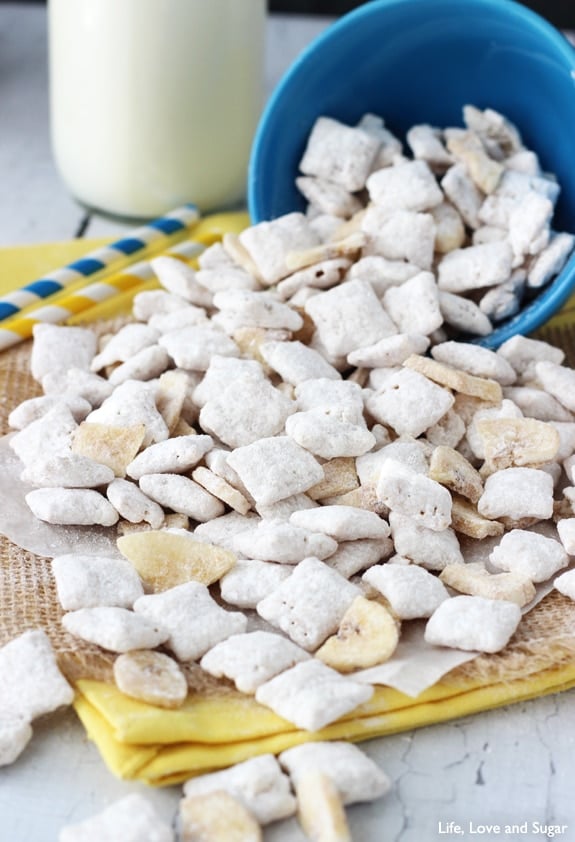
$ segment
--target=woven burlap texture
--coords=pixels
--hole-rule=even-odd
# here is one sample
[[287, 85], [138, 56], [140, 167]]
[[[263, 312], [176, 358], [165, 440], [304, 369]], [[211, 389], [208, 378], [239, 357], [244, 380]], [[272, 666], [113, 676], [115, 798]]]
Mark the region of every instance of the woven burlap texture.
[[[114, 656], [95, 646], [70, 635], [61, 624], [62, 610], [59, 605], [50, 560], [24, 551], [0, 535], [0, 646], [27, 630], [43, 628], [50, 638], [62, 670], [72, 682], [80, 678], [111, 680]], [[569, 663], [575, 655], [575, 603], [553, 591], [524, 617], [518, 630], [506, 648], [497, 655], [483, 655], [449, 673], [449, 679], [466, 679], [480, 686], [527, 676]], [[0, 431], [3, 435], [9, 431], [7, 420], [10, 411], [23, 400], [42, 393], [29, 371], [30, 343], [26, 343], [0, 356]], [[218, 685], [214, 681], [199, 680], [198, 670], [192, 665], [188, 670], [188, 681], [196, 690], [215, 691]], [[220, 692], [228, 687], [227, 683], [220, 685]]]

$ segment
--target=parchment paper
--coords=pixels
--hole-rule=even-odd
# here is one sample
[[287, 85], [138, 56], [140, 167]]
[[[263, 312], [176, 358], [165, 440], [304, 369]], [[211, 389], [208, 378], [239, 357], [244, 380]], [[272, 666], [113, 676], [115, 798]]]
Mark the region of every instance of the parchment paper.
[[3, 503], [0, 507], [0, 532], [16, 545], [37, 555], [50, 558], [70, 552], [119, 556], [116, 546], [116, 534], [114, 529], [88, 526], [56, 526], [39, 521], [32, 513], [25, 501], [25, 496], [34, 487], [21, 481], [20, 476], [24, 466], [9, 446], [10, 435], [0, 438], [0, 499]]

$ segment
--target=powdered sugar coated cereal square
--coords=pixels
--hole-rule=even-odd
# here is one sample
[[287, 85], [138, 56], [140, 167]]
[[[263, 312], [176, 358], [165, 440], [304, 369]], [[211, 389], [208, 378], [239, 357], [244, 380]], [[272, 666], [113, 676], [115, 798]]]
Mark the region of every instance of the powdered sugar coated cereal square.
[[299, 213], [291, 213], [269, 222], [262, 222], [248, 228], [239, 235], [240, 244], [245, 248], [256, 265], [263, 283], [268, 286], [276, 283], [290, 274], [292, 270], [286, 265], [286, 257], [290, 252], [304, 250], [318, 245], [320, 239], [310, 226], [306, 217]]
[[203, 429], [208, 431], [231, 447], [242, 447], [263, 438], [273, 436], [282, 431], [287, 418], [295, 409], [294, 402], [264, 379], [260, 380], [245, 379], [232, 383], [205, 403], [200, 412], [200, 423]]
[[184, 661], [197, 659], [218, 643], [231, 635], [244, 632], [247, 625], [247, 618], [241, 612], [229, 612], [221, 608], [211, 597], [207, 587], [197, 582], [189, 582], [157, 594], [143, 596], [134, 603], [134, 612], [154, 622], [161, 623], [167, 634], [166, 644], [174, 653], [178, 659]]
[[364, 187], [380, 143], [378, 139], [359, 128], [351, 128], [336, 120], [326, 117], [318, 117], [309, 136], [304, 154], [300, 162], [300, 170], [304, 175], [320, 177], [340, 185], [350, 192], [356, 192]]
[[395, 326], [381, 305], [370, 284], [360, 280], [346, 282], [339, 286], [315, 296], [306, 303], [305, 310], [314, 323], [320, 340], [330, 355], [346, 355], [364, 345], [372, 344], [385, 336], [393, 335], [398, 332]]
[[287, 769], [292, 779], [296, 784], [301, 775], [311, 769], [318, 769], [332, 779], [344, 804], [370, 801], [384, 795], [390, 788], [391, 784], [384, 772], [357, 746], [346, 742], [333, 741], [308, 743], [288, 749], [279, 755], [279, 763]]
[[321, 409], [314, 409], [304, 412], [297, 412], [286, 420], [285, 431], [301, 446], [315, 455], [327, 459], [359, 456], [372, 449], [375, 443], [375, 437], [365, 426], [362, 418], [360, 423], [354, 423], [359, 420], [352, 409], [350, 414], [353, 420], [349, 421], [350, 411], [344, 407], [336, 407], [330, 412], [325, 412]]
[[384, 307], [391, 317], [400, 332], [406, 333], [412, 332], [427, 336], [439, 328], [444, 323], [439, 303], [439, 295], [434, 276], [431, 272], [421, 272], [398, 287], [392, 287], [385, 292], [382, 299]]
[[289, 565], [253, 559], [244, 559], [240, 558], [228, 573], [223, 576], [220, 581], [220, 593], [223, 600], [229, 604], [245, 609], [255, 609], [256, 605], [291, 575], [292, 569]]
[[112, 526], [118, 521], [119, 517], [117, 512], [110, 502], [98, 492], [92, 489], [70, 488], [57, 487], [59, 488], [38, 488], [28, 492], [25, 496], [26, 503], [32, 512], [39, 520], [58, 525], [72, 525], [85, 526], [98, 525], [107, 527]]
[[328, 667], [316, 659], [310, 659], [295, 666], [259, 686], [256, 692], [256, 700], [269, 707], [276, 713], [304, 730], [317, 731], [369, 700], [373, 693], [373, 687], [360, 684]]
[[494, 653], [500, 651], [507, 643], [517, 628], [521, 618], [521, 609], [515, 603], [502, 600], [494, 600], [481, 597], [464, 595], [453, 597], [441, 603], [427, 623], [425, 633], [426, 643], [471, 651]]
[[393, 261], [406, 261], [417, 266], [422, 270], [430, 270], [433, 262], [436, 231], [436, 226], [433, 216], [429, 213], [421, 213], [405, 210], [399, 210], [392, 213], [375, 206], [368, 208], [362, 221], [362, 228], [368, 235], [368, 242], [364, 251], [365, 255], [379, 255]]
[[324, 506], [294, 512], [290, 518], [290, 523], [303, 528], [323, 533], [332, 537], [337, 541], [351, 541], [359, 539], [378, 538], [386, 538], [389, 534], [389, 524], [373, 512], [362, 510], [349, 506]]
[[115, 842], [121, 838], [124, 842], [137, 842], [144, 839], [148, 842], [173, 842], [174, 836], [171, 827], [162, 820], [150, 802], [139, 793], [132, 793], [106, 807], [103, 811], [77, 824], [66, 826], [60, 832], [57, 842]]
[[553, 513], [553, 481], [550, 475], [543, 471], [530, 468], [519, 467], [500, 470], [487, 478], [483, 494], [478, 502], [478, 512], [485, 517], [494, 519], [504, 517], [517, 521], [526, 518], [534, 518], [543, 520], [551, 518]]
[[32, 375], [39, 383], [45, 375], [57, 371], [64, 371], [73, 366], [88, 371], [97, 349], [97, 341], [96, 334], [90, 329], [49, 324], [44, 322], [34, 325], [33, 332], [34, 340], [30, 362]]
[[111, 606], [98, 606], [87, 608], [82, 608], [65, 614], [62, 619], [62, 625], [71, 634], [113, 652], [122, 653], [137, 649], [149, 649], [154, 648], [167, 640], [169, 632], [158, 623], [153, 622], [144, 617], [124, 608]]
[[123, 559], [111, 558], [103, 556], [79, 554], [58, 555], [52, 561], [52, 569], [54, 573], [59, 602], [65, 611], [73, 611], [83, 608], [107, 605], [129, 608], [144, 592], [140, 578], [132, 565]]
[[296, 664], [311, 657], [307, 652], [281, 635], [260, 631], [256, 631], [232, 636], [221, 642], [207, 652], [200, 662], [203, 669], [217, 677], [225, 676], [233, 681], [241, 692], [254, 693], [261, 684]]
[[33, 734], [31, 725], [25, 717], [14, 715], [8, 715], [2, 714], [0, 717], [0, 767], [9, 765], [14, 762], [25, 749]]
[[337, 541], [322, 532], [319, 528], [315, 529], [303, 528], [293, 523], [282, 520], [262, 520], [255, 529], [245, 530], [233, 538], [233, 549], [248, 558], [263, 559], [284, 564], [297, 564], [305, 558], [312, 556], [321, 559], [327, 558], [337, 550]]
[[365, 572], [362, 577], [364, 581], [376, 588], [386, 599], [395, 615], [403, 620], [425, 617], [430, 617], [443, 601], [449, 598], [449, 594], [447, 590], [437, 577], [420, 567], [413, 565], [389, 564], [385, 565], [375, 565]]
[[377, 497], [393, 512], [397, 512], [412, 518], [419, 524], [434, 531], [443, 531], [451, 524], [451, 515], [452, 499], [449, 491], [437, 482], [413, 470], [394, 459], [388, 459], [383, 463], [377, 487]]
[[306, 650], [313, 651], [331, 634], [335, 632], [342, 617], [354, 598], [360, 594], [360, 590], [318, 559], [314, 558], [307, 558], [295, 567], [290, 577], [283, 582], [257, 605], [257, 611], [259, 615], [286, 633], [293, 641]]
[[437, 531], [423, 525], [411, 517], [396, 511], [391, 511], [389, 517], [396, 553], [408, 558], [415, 564], [419, 565], [428, 570], [441, 570], [448, 564], [458, 564], [464, 561], [457, 536], [454, 530], [450, 527]]
[[557, 577], [554, 581], [554, 586], [556, 590], [575, 601], [575, 570], [570, 570]]
[[271, 504], [297, 493], [305, 491], [323, 479], [324, 473], [321, 467], [314, 457], [287, 435], [268, 438], [264, 438], [234, 450], [228, 458], [228, 463], [237, 473], [249, 492], [258, 504]]
[[504, 535], [499, 543], [489, 555], [489, 559], [493, 566], [498, 569], [520, 573], [526, 576], [533, 582], [544, 582], [568, 564], [568, 555], [561, 543], [553, 538], [525, 530], [519, 529], [513, 529]]
[[25, 632], [0, 648], [0, 705], [3, 715], [21, 716], [28, 721], [54, 710], [61, 706], [70, 705], [74, 698], [74, 692], [60, 671], [49, 639], [43, 630], [35, 630]]
[[439, 421], [453, 405], [454, 397], [448, 390], [432, 382], [422, 374], [406, 368], [393, 374], [387, 379], [382, 388], [369, 397], [366, 402], [367, 408], [376, 420], [385, 425], [392, 427], [398, 435], [407, 434], [416, 438]]
[[271, 754], [263, 754], [225, 769], [191, 778], [184, 785], [184, 796], [204, 795], [222, 790], [231, 794], [244, 804], [262, 825], [290, 816], [295, 812], [296, 802], [291, 792], [289, 779], [282, 770], [275, 756]]

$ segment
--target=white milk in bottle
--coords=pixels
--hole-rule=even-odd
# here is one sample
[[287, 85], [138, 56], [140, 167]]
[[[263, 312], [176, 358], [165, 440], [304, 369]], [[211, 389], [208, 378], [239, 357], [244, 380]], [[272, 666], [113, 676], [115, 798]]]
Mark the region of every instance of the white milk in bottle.
[[244, 199], [249, 151], [263, 100], [263, 61], [266, 0], [49, 0], [49, 34], [51, 123], [53, 151], [57, 167], [73, 196], [88, 207], [127, 217], [151, 218], [186, 202], [195, 202], [203, 212], [232, 206]]

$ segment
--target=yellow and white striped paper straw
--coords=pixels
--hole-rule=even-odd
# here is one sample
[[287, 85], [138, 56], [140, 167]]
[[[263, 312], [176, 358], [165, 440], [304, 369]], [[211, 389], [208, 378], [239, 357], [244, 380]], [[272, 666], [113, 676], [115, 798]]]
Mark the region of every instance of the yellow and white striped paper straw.
[[149, 254], [164, 250], [172, 243], [184, 238], [199, 219], [199, 212], [195, 205], [187, 204], [168, 213], [164, 216], [136, 229], [128, 235], [108, 245], [98, 248], [76, 261], [53, 271], [33, 282], [0, 298], [0, 321], [15, 317], [24, 309], [59, 292], [72, 284], [85, 279], [102, 280]]
[[[139, 285], [155, 276], [150, 261], [142, 261], [128, 267], [125, 271], [111, 277], [104, 282], [95, 282], [74, 293], [60, 299], [57, 304], [44, 306], [31, 311], [28, 316], [16, 316], [3, 322], [0, 326], [0, 350], [4, 350], [32, 336], [34, 325], [41, 323], [61, 324], [72, 316], [89, 309], [104, 301]], [[201, 242], [190, 240], [176, 245], [162, 253], [187, 260], [199, 254], [205, 248]]]

